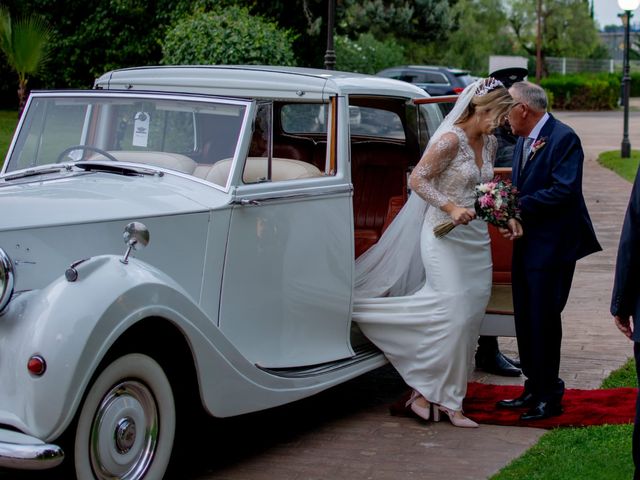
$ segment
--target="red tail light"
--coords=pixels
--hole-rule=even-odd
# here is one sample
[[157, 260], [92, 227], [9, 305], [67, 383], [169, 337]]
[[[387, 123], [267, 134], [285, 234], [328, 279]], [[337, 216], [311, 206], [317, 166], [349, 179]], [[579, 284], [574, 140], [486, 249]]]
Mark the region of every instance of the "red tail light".
[[464, 88], [458, 87], [454, 87], [453, 90], [455, 94], [459, 94], [463, 92]]
[[36, 376], [40, 376], [44, 374], [46, 370], [46, 363], [43, 357], [39, 355], [34, 355], [30, 357], [27, 366], [28, 370], [32, 375]]

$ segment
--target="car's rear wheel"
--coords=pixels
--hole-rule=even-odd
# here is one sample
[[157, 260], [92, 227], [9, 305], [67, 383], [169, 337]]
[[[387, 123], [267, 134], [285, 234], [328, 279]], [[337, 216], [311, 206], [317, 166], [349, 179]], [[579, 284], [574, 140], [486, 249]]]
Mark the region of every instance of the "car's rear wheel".
[[134, 353], [122, 356], [108, 364], [91, 385], [81, 408], [76, 429], [74, 451], [76, 476], [81, 479], [161, 480], [166, 470], [171, 454], [175, 432], [176, 419], [174, 398], [170, 382], [162, 368], [154, 359], [146, 355]]

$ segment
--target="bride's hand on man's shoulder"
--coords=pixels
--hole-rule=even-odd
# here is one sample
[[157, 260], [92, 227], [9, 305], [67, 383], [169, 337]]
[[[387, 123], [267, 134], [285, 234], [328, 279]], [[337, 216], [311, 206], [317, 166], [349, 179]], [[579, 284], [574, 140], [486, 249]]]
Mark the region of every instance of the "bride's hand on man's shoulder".
[[499, 228], [499, 232], [501, 233], [503, 237], [510, 240], [514, 240], [520, 238], [523, 234], [523, 230], [522, 225], [519, 220], [513, 218], [509, 218], [507, 228]]

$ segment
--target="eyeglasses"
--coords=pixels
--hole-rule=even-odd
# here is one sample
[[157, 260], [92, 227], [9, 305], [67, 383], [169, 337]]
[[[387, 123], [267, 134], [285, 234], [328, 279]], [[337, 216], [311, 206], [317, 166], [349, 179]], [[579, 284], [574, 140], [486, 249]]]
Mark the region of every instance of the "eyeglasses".
[[507, 119], [511, 113], [515, 108], [519, 106], [523, 106], [523, 110], [527, 108], [527, 105], [525, 103], [521, 102], [516, 102], [510, 109], [506, 116]]

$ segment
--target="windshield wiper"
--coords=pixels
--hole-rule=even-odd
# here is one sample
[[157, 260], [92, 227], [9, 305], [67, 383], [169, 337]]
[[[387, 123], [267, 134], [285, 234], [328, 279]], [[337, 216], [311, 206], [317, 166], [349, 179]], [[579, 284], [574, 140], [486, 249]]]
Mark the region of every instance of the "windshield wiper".
[[41, 166], [17, 172], [19, 173], [6, 175], [0, 178], [3, 180], [10, 181], [20, 179], [28, 177], [60, 172], [62, 170], [67, 168], [64, 166]]
[[161, 171], [148, 168], [145, 168], [126, 166], [119, 164], [114, 164], [114, 162], [102, 162], [81, 161], [73, 163], [73, 166], [89, 171], [94, 171], [119, 174], [119, 175], [130, 176], [155, 175], [162, 176], [165, 174]]

